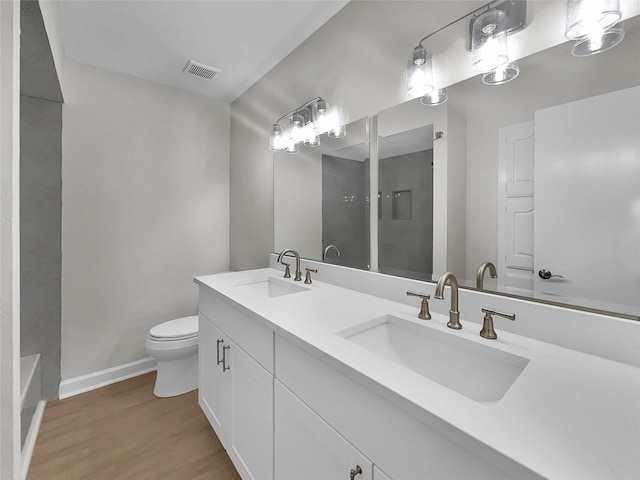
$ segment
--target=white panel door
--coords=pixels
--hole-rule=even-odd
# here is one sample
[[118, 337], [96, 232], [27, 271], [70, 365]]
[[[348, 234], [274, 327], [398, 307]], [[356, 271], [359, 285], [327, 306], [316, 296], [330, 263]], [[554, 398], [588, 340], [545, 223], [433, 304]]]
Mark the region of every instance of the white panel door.
[[534, 281], [533, 277], [534, 203], [534, 122], [530, 121], [501, 128], [499, 132], [499, 191], [498, 200], [499, 204], [498, 261], [498, 285], [509, 293], [528, 294], [533, 290]]
[[[592, 307], [609, 309], [638, 315], [640, 309], [640, 86], [537, 111], [535, 118], [535, 231], [534, 235], [535, 269], [535, 290], [548, 298], [581, 303]], [[553, 277], [544, 281], [537, 273], [543, 269], [565, 278]]]
[[244, 351], [232, 342], [230, 346], [229, 357], [231, 361], [229, 365], [232, 376], [231, 387], [231, 400], [232, 404], [231, 417], [230, 449], [226, 449], [244, 480], [269, 480], [273, 478], [273, 375], [263, 368]]
[[199, 322], [199, 403], [222, 444], [227, 448], [227, 435], [230, 418], [231, 398], [231, 376], [229, 370], [223, 371], [223, 365], [218, 363], [224, 346], [228, 346], [229, 342], [220, 330], [205, 317], [200, 314]]
[[[351, 470], [354, 470], [354, 480], [372, 480], [372, 463], [357, 450], [320, 417], [276, 380], [275, 385], [275, 479], [280, 480], [314, 480], [349, 479]], [[358, 465], [363, 472], [355, 475]]]

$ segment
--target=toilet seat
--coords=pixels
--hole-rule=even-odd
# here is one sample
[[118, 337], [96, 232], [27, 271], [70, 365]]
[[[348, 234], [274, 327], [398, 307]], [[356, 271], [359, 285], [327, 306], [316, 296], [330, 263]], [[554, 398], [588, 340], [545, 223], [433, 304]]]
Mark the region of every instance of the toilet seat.
[[165, 322], [155, 326], [149, 330], [149, 339], [156, 342], [186, 340], [198, 337], [198, 315], [183, 317]]

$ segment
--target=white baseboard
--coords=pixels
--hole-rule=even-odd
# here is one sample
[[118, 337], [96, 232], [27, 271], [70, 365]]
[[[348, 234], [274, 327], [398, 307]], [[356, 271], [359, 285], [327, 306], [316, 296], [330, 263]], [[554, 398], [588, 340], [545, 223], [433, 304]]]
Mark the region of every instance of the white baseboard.
[[45, 400], [39, 401], [34, 414], [23, 446], [21, 456], [21, 479], [26, 480], [30, 463], [36, 442], [37, 437], [46, 404]]
[[59, 388], [59, 398], [62, 399], [86, 392], [156, 370], [156, 360], [149, 356], [148, 358], [104, 370], [62, 381]]

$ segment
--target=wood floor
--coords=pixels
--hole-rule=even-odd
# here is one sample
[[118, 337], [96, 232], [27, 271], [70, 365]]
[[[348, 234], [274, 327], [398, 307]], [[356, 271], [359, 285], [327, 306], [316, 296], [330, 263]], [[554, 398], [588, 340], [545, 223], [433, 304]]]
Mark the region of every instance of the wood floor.
[[197, 391], [173, 398], [159, 399], [152, 395], [155, 376], [153, 372], [70, 398], [47, 403], [29, 470], [28, 480], [118, 479], [235, 480], [240, 478], [197, 403]]

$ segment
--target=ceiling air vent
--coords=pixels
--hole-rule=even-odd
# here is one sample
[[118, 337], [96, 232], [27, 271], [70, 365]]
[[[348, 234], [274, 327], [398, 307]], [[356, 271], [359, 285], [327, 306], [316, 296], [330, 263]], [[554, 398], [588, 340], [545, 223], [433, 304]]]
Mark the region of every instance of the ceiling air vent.
[[193, 61], [194, 60], [189, 60], [183, 69], [184, 73], [209, 80], [211, 80], [221, 70]]

